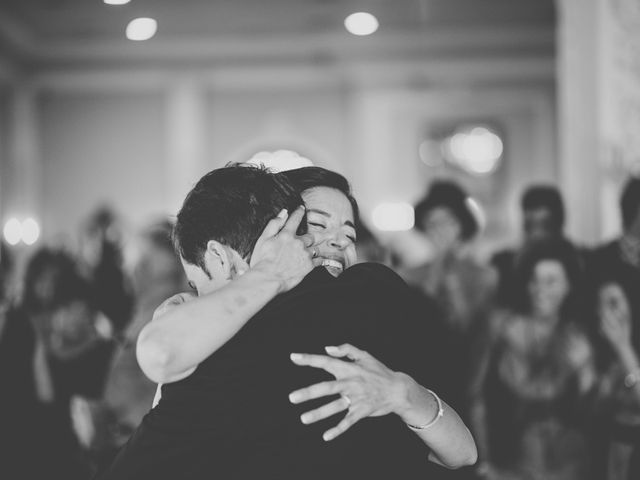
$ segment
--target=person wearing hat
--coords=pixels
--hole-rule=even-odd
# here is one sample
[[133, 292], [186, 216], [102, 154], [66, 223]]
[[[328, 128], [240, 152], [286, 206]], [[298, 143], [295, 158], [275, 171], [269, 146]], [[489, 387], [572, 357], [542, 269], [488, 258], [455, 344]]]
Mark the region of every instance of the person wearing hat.
[[[445, 392], [463, 419], [468, 418], [467, 391], [470, 375], [470, 353], [475, 332], [481, 327], [492, 306], [492, 299], [497, 281], [495, 271], [475, 260], [471, 254], [470, 244], [480, 228], [469, 203], [468, 196], [455, 182], [441, 180], [433, 183], [425, 195], [415, 206], [415, 228], [421, 233], [433, 252], [431, 258], [423, 264], [399, 272], [407, 283], [412, 286], [417, 297], [423, 297], [425, 323], [429, 320], [430, 337], [423, 340], [434, 364], [447, 365], [446, 372], [439, 379], [438, 388]], [[427, 315], [434, 303], [440, 315]]]
[[477, 320], [488, 308], [496, 282], [496, 276], [493, 270], [477, 262], [471, 255], [469, 246], [479, 229], [477, 221], [469, 205], [468, 195], [456, 183], [449, 181], [438, 181], [433, 183], [426, 195], [415, 206], [415, 225], [432, 248], [432, 257], [425, 263], [407, 270], [403, 274], [406, 281], [436, 299], [442, 311], [443, 319], [452, 330], [462, 333], [468, 332]]

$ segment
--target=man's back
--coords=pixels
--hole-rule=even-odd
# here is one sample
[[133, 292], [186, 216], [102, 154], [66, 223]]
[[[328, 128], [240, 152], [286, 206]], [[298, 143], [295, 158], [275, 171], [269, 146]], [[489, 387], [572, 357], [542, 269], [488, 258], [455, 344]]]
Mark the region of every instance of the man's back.
[[[412, 357], [411, 332], [402, 329], [407, 316], [400, 305], [404, 285], [393, 273], [381, 266], [363, 265], [350, 268], [338, 279], [334, 279], [323, 269], [316, 269], [296, 289], [275, 299], [257, 315], [227, 344], [203, 362], [191, 376], [179, 382], [163, 386], [163, 400], [145, 419], [126, 447], [120, 454], [106, 478], [254, 478], [318, 478], [330, 475], [334, 478], [351, 478], [364, 475], [382, 478], [401, 473], [405, 477], [426, 464], [427, 448], [394, 416], [363, 420], [346, 433], [331, 442], [322, 441], [322, 433], [340, 420], [337, 416], [307, 427], [298, 419], [302, 413], [332, 400], [328, 398], [295, 406], [288, 402], [289, 392], [333, 377], [320, 370], [297, 367], [288, 359], [291, 352], [323, 353], [323, 346], [351, 343], [367, 350], [394, 370], [402, 370], [420, 377], [411, 371], [417, 360]], [[396, 317], [399, 324], [391, 324]]]

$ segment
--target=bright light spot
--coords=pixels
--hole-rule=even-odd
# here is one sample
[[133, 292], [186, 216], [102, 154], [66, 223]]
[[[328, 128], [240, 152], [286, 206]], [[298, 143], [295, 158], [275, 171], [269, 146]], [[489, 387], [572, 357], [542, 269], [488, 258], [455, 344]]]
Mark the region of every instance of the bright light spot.
[[129, 40], [140, 41], [148, 40], [154, 36], [157, 30], [157, 22], [155, 19], [146, 17], [141, 17], [133, 20], [126, 26], [126, 35]]
[[379, 22], [375, 16], [366, 12], [356, 12], [347, 16], [344, 22], [346, 30], [350, 33], [359, 36], [365, 36], [373, 33], [379, 28]]
[[406, 203], [382, 203], [375, 207], [372, 214], [373, 223], [376, 228], [382, 231], [403, 231], [410, 230], [414, 225], [414, 210], [412, 206]]
[[467, 197], [465, 201], [466, 205], [471, 211], [476, 219], [481, 230], [483, 230], [486, 226], [487, 221], [485, 211], [477, 200], [472, 197]]
[[476, 127], [457, 132], [448, 139], [448, 150], [450, 154], [449, 160], [456, 165], [472, 174], [483, 175], [492, 173], [498, 166], [503, 153], [503, 143], [499, 136], [485, 127]]
[[33, 245], [38, 239], [40, 235], [40, 228], [37, 222], [31, 218], [27, 218], [22, 224], [22, 241], [27, 245]]
[[462, 133], [455, 133], [449, 140], [449, 147], [454, 160], [458, 163], [459, 159], [463, 158], [466, 154], [466, 146], [465, 142], [466, 138], [466, 135]]
[[123, 5], [128, 3], [132, 0], [103, 0], [104, 3], [110, 5]]
[[17, 219], [13, 218], [6, 222], [3, 231], [5, 239], [11, 246], [18, 244], [22, 238], [22, 225]]

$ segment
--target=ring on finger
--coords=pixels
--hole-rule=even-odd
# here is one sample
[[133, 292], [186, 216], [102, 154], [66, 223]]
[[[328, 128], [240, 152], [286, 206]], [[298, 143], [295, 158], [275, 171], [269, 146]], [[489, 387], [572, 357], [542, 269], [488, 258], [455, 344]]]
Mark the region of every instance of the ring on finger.
[[350, 398], [345, 394], [343, 394], [342, 397], [346, 402], [347, 404], [347, 408], [350, 408], [352, 404], [352, 402]]

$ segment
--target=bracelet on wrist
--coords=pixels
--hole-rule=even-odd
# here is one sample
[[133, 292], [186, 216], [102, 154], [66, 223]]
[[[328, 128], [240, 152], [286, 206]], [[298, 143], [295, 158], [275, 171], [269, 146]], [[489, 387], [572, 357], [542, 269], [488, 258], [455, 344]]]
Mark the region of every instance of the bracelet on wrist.
[[408, 427], [413, 430], [424, 430], [429, 428], [436, 424], [440, 418], [444, 415], [444, 411], [442, 402], [436, 393], [429, 389], [425, 389], [429, 394], [433, 396], [437, 403], [438, 409], [435, 417], [429, 422], [424, 424], [418, 425], [414, 425], [407, 423]]

